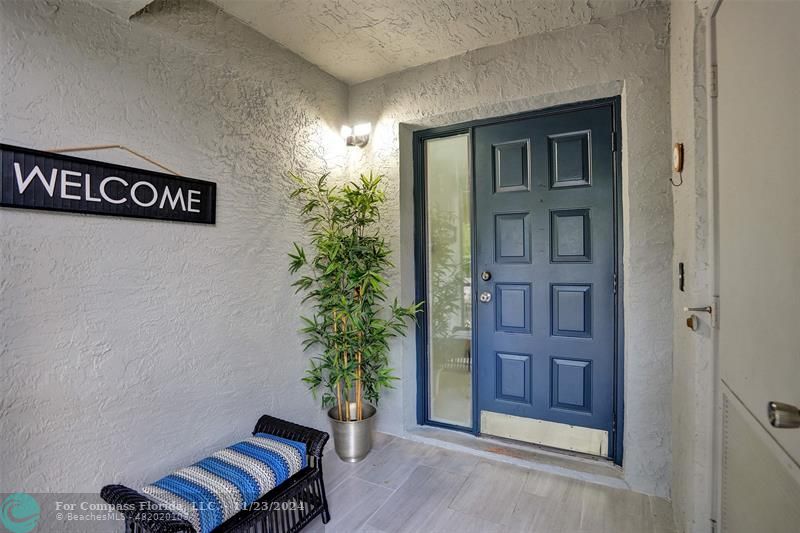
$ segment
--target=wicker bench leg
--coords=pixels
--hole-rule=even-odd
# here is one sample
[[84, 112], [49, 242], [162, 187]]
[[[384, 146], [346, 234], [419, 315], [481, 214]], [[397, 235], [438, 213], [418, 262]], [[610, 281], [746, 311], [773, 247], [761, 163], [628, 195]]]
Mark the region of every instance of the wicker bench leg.
[[330, 520], [330, 515], [326, 493], [324, 484], [324, 480], [323, 475], [320, 469], [320, 475], [319, 479], [321, 491], [322, 503], [322, 511], [321, 515], [323, 524], [327, 524]]

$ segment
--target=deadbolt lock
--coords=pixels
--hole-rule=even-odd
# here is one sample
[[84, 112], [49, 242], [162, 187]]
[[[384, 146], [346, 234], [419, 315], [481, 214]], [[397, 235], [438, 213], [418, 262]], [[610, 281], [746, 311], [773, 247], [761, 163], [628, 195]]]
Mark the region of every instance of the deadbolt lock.
[[484, 281], [489, 281], [492, 277], [491, 272], [487, 271], [483, 271], [481, 274], [481, 279]]

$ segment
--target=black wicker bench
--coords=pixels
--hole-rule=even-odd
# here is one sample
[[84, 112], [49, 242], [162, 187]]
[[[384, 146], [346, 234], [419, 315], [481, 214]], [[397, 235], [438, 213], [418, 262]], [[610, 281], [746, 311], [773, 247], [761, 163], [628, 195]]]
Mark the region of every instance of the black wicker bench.
[[[281, 533], [295, 533], [321, 514], [323, 523], [327, 523], [330, 518], [324, 485], [321, 461], [324, 447], [329, 437], [327, 433], [265, 415], [258, 420], [253, 433], [266, 433], [306, 444], [308, 465], [263, 496], [247, 509], [241, 511], [215, 529], [214, 533], [246, 532]], [[122, 485], [106, 485], [101, 491], [101, 497], [125, 516], [125, 533], [197, 533], [189, 522], [167, 510], [160, 510], [157, 504], [138, 492]]]

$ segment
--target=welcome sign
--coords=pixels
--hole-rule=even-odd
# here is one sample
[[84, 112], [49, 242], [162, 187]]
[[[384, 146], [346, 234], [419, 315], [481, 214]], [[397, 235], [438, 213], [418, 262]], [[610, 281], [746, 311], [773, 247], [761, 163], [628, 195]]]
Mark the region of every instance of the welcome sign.
[[0, 206], [167, 220], [211, 224], [215, 224], [216, 183], [210, 182], [35, 150], [0, 144]]

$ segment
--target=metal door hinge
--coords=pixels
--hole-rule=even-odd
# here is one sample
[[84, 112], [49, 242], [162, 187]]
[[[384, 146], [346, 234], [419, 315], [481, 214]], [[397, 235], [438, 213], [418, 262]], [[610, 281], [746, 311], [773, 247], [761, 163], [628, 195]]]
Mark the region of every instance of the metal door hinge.
[[712, 533], [716, 533], [717, 531], [717, 523], [715, 519], [710, 519], [711, 525], [711, 531]]
[[712, 328], [719, 329], [720, 319], [720, 298], [717, 294], [712, 297], [712, 304], [714, 312], [712, 316]]
[[615, 272], [613, 275], [613, 293], [615, 296], [618, 292], [618, 274]]
[[611, 151], [613, 152], [617, 152], [618, 150], [618, 141], [617, 132], [612, 130], [611, 135]]
[[713, 99], [718, 97], [718, 67], [716, 64], [712, 64], [710, 70], [710, 95]]

